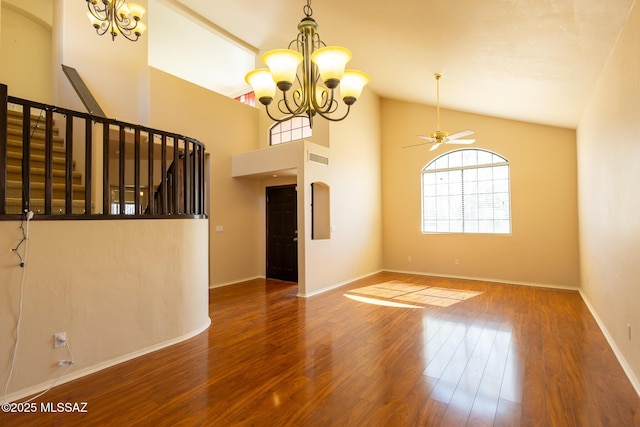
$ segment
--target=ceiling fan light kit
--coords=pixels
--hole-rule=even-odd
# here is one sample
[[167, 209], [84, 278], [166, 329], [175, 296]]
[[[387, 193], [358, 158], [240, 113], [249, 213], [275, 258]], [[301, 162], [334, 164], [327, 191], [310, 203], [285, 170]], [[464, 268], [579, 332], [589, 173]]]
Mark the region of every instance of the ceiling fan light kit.
[[434, 75], [436, 82], [436, 98], [437, 126], [437, 130], [429, 135], [417, 135], [419, 138], [427, 140], [427, 142], [405, 146], [403, 148], [413, 147], [428, 144], [433, 144], [429, 151], [433, 151], [443, 144], [460, 144], [465, 145], [474, 143], [476, 139], [460, 139], [466, 136], [473, 134], [474, 132], [468, 129], [451, 134], [440, 130], [440, 100], [439, 81], [442, 75], [436, 72]]

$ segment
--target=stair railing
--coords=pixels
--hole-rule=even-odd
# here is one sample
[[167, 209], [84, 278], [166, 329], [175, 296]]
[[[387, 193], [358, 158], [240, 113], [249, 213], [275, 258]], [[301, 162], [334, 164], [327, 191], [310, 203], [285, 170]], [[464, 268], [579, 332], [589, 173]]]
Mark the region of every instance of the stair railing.
[[[202, 142], [182, 135], [9, 96], [6, 85], [0, 84], [0, 220], [16, 220], [32, 210], [35, 219], [107, 219], [205, 217], [205, 147]], [[13, 178], [17, 176], [17, 167], [9, 164], [10, 156], [15, 164], [19, 153], [21, 188], [8, 187], [10, 171]], [[9, 130], [9, 119], [14, 124], [21, 118], [21, 138], [17, 130]], [[34, 183], [34, 176], [44, 171], [43, 183]], [[15, 139], [21, 139], [21, 154]], [[10, 132], [13, 143], [11, 152], [9, 148]], [[76, 172], [74, 167], [80, 163], [85, 163]], [[19, 207], [15, 196], [20, 189]], [[43, 142], [36, 144], [34, 138]]]

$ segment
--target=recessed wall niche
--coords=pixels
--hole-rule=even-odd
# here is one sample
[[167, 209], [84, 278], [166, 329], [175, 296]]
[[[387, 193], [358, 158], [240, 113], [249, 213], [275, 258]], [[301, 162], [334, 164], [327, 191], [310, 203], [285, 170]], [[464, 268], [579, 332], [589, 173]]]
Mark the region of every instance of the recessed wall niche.
[[313, 182], [311, 185], [311, 210], [312, 240], [326, 239], [330, 239], [331, 235], [330, 224], [330, 187], [326, 183], [320, 182]]

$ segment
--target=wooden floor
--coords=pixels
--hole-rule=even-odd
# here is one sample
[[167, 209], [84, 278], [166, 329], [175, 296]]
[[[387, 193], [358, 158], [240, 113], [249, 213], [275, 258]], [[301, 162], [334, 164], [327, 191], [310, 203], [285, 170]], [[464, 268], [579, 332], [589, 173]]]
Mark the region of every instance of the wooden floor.
[[[74, 425], [155, 426], [480, 426], [640, 426], [640, 400], [578, 293], [491, 283], [381, 273], [342, 288], [306, 299], [296, 298], [296, 285], [274, 281], [257, 280], [210, 291], [211, 328], [187, 341], [54, 388], [37, 402], [87, 402], [87, 413], [51, 414], [0, 414], [0, 426], [70, 426]], [[400, 302], [400, 306], [380, 305]], [[472, 291], [477, 294], [450, 291]]]

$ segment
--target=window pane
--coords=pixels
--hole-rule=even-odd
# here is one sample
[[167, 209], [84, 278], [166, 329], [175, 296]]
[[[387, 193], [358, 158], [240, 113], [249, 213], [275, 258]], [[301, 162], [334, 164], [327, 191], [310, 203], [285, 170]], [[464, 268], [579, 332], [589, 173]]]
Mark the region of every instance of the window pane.
[[504, 158], [487, 151], [475, 149], [463, 149], [444, 154], [425, 166], [422, 178], [422, 191], [423, 199], [422, 212], [423, 216], [422, 221], [423, 232], [461, 233], [498, 233], [507, 234], [511, 232], [510, 207], [509, 164], [491, 165], [491, 164], [508, 162]]
[[497, 233], [503, 234], [507, 234], [511, 232], [510, 225], [510, 221], [506, 220], [498, 220], [493, 222], [495, 227], [494, 232]]
[[467, 150], [462, 150], [463, 152], [463, 166], [473, 166], [478, 164], [477, 155], [477, 150], [473, 149], [469, 149]]
[[446, 156], [441, 156], [435, 160], [435, 168], [438, 169], [445, 169], [449, 167], [448, 164], [448, 157]]
[[449, 163], [448, 168], [460, 167], [462, 166], [463, 150], [458, 150], [460, 151], [455, 151], [451, 153], [447, 156], [449, 159]]
[[486, 151], [480, 150], [478, 150], [478, 165], [484, 165], [493, 163], [492, 159], [493, 155], [492, 153]]
[[493, 172], [495, 180], [496, 179], [507, 179], [507, 181], [509, 177], [508, 174], [508, 167], [507, 165], [503, 165], [501, 166], [497, 166], [493, 167]]
[[270, 141], [271, 145], [274, 145], [304, 138], [312, 137], [312, 131], [310, 127], [308, 117], [302, 117], [298, 116], [290, 120], [281, 123], [277, 123], [271, 127], [270, 134], [271, 138]]
[[493, 181], [493, 189], [496, 193], [500, 192], [501, 193], [508, 192], [509, 188], [509, 183], [508, 179], [498, 179]]
[[478, 220], [478, 195], [466, 195], [464, 199], [464, 217], [466, 221], [466, 219], [473, 220]]
[[464, 232], [467, 233], [477, 233], [479, 225], [477, 220], [469, 220], [465, 219], [464, 224]]

